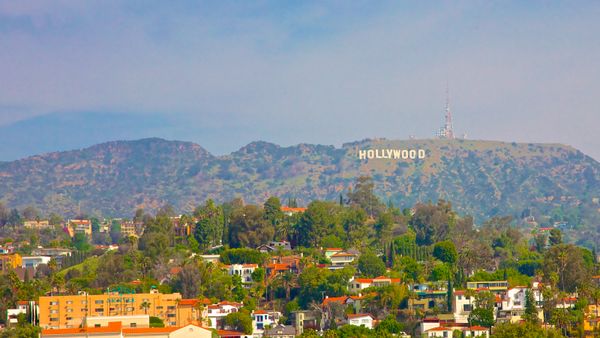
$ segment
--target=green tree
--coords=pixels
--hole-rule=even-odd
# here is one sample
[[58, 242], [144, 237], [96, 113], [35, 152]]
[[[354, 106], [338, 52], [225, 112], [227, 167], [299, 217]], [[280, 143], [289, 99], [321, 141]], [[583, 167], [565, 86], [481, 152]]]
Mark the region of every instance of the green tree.
[[497, 338], [559, 338], [564, 336], [560, 332], [554, 329], [548, 328], [542, 328], [541, 326], [530, 323], [520, 324], [522, 323], [503, 323], [494, 326], [494, 333], [492, 337]]
[[525, 299], [525, 311], [523, 317], [526, 321], [532, 323], [537, 324], [539, 320], [538, 316], [538, 312], [533, 294], [530, 290], [526, 290]]
[[555, 228], [554, 228], [550, 230], [549, 242], [551, 246], [562, 244], [562, 233], [559, 229]]
[[307, 209], [301, 216], [296, 226], [295, 232], [297, 237], [296, 239], [299, 246], [312, 247], [318, 247], [321, 239], [333, 234], [342, 237], [343, 231], [339, 226], [339, 221], [338, 217], [340, 208], [336, 203], [321, 201], [313, 201], [308, 205]]
[[430, 203], [426, 204], [417, 204], [415, 207], [415, 212], [409, 223], [415, 232], [416, 234], [416, 242], [420, 245], [429, 245], [446, 239], [448, 235], [451, 231], [456, 221], [456, 215], [452, 210], [451, 203], [440, 199], [436, 205]]
[[455, 246], [453, 242], [447, 240], [445, 241], [439, 242], [434, 245], [433, 256], [443, 262], [453, 265], [455, 264], [458, 258], [458, 254]]
[[544, 275], [547, 281], [555, 273], [558, 277], [558, 286], [560, 290], [568, 292], [573, 292], [587, 282], [590, 276], [591, 266], [584, 260], [584, 256], [581, 249], [571, 244], [558, 244], [548, 249], [544, 256], [543, 267]]
[[356, 205], [366, 211], [371, 218], [378, 214], [382, 206], [382, 205], [379, 199], [374, 193], [374, 184], [373, 179], [369, 176], [360, 176], [357, 180], [353, 190], [348, 192], [348, 203], [351, 205]]
[[111, 222], [110, 231], [110, 237], [113, 245], [114, 244], [118, 244], [121, 239], [122, 234], [121, 233], [121, 225], [120, 221], [116, 220], [112, 220]]
[[215, 204], [213, 200], [209, 198], [204, 205], [199, 207], [194, 211], [194, 215], [198, 220], [194, 232], [194, 236], [202, 249], [205, 249], [221, 244], [224, 234], [224, 229], [225, 225], [224, 218], [224, 213], [222, 207]]
[[386, 268], [385, 264], [382, 259], [372, 252], [372, 251], [368, 250], [361, 254], [358, 260], [358, 268], [362, 275], [369, 277], [375, 277], [380, 276], [385, 274]]
[[472, 310], [468, 318], [470, 325], [488, 327], [486, 328], [491, 328], [495, 323], [492, 309], [483, 308], [479, 308], [479, 307]]
[[229, 232], [229, 242], [230, 246], [235, 248], [240, 247], [250, 247], [254, 248], [272, 240], [274, 236], [275, 230], [274, 226], [272, 224], [265, 220], [263, 210], [257, 206], [253, 205], [247, 205], [242, 208], [234, 211], [231, 217]]
[[85, 252], [91, 250], [92, 246], [90, 245], [88, 236], [86, 234], [82, 233], [76, 233], [72, 239], [72, 244], [77, 250]]
[[229, 327], [230, 327], [234, 330], [242, 332], [246, 334], [252, 334], [253, 330], [252, 321], [251, 317], [248, 313], [244, 311], [239, 312], [231, 313], [226, 316], [224, 320], [224, 324]]

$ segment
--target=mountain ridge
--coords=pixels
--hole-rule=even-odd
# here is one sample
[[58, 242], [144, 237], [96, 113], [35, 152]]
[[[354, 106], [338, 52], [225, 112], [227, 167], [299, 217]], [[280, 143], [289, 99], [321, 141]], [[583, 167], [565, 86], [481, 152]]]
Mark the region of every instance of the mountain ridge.
[[[138, 140], [106, 142], [82, 149], [42, 154], [0, 164], [0, 200], [12, 207], [34, 205], [46, 213], [52, 211], [70, 215], [83, 211], [92, 214], [128, 217], [139, 207], [155, 210], [166, 203], [174, 205], [178, 211], [189, 211], [209, 197], [221, 202], [240, 196], [249, 203], [262, 203], [270, 194], [284, 199], [295, 196], [303, 205], [315, 199], [335, 200], [350, 189], [359, 175], [373, 176], [376, 193], [384, 200], [406, 208], [420, 201], [444, 199], [452, 201], [459, 213], [474, 215], [478, 219], [503, 214], [518, 215], [528, 208], [544, 216], [569, 209], [577, 210], [577, 222], [596, 222], [598, 218], [600, 191], [600, 163], [572, 147], [558, 144], [522, 143], [493, 141], [424, 139], [414, 140], [367, 139], [345, 143], [341, 146], [306, 144], [283, 146], [263, 141], [252, 142], [229, 154], [216, 156], [196, 143], [155, 138], [146, 138]], [[426, 149], [427, 158], [413, 160], [391, 159], [360, 160], [357, 155], [358, 149]]]

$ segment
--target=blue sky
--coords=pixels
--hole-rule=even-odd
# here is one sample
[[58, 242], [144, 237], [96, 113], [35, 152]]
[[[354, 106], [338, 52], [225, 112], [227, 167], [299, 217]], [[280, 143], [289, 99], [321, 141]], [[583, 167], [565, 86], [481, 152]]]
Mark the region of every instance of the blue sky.
[[0, 1], [0, 126], [51, 113], [102, 112], [140, 115], [140, 129], [151, 116], [164, 115], [174, 122], [155, 135], [197, 142], [216, 154], [230, 152], [251, 141], [264, 140], [286, 145], [304, 142], [334, 144], [370, 137], [406, 138], [410, 135], [430, 138], [443, 121], [445, 86], [449, 84], [456, 129], [470, 138], [531, 142], [558, 142], [572, 145], [600, 159], [600, 111], [597, 97], [600, 90], [600, 2], [493, 1], [418, 2], [324, 1], [216, 1], [212, 2], [160, 1]]

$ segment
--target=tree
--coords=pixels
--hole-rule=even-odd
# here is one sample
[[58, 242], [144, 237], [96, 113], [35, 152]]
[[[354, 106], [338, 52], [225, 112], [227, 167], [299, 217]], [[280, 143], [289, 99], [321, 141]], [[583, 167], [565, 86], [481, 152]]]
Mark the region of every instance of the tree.
[[347, 193], [348, 199], [348, 204], [352, 205], [356, 205], [366, 211], [371, 218], [378, 213], [381, 207], [381, 203], [378, 197], [374, 193], [374, 184], [373, 179], [369, 176], [360, 176], [357, 180], [353, 190]]
[[525, 299], [525, 310], [523, 318], [528, 322], [530, 323], [537, 324], [539, 320], [538, 316], [538, 312], [533, 294], [530, 290], [526, 290]]
[[112, 220], [110, 230], [110, 236], [112, 243], [112, 244], [116, 244], [120, 242], [121, 236], [121, 223], [117, 220]]
[[140, 309], [143, 309], [145, 314], [149, 313], [148, 312], [148, 308], [149, 309], [151, 305], [152, 304], [147, 301], [143, 301], [140, 305]]
[[230, 224], [229, 235], [229, 242], [230, 246], [235, 248], [240, 247], [256, 247], [267, 242], [272, 240], [274, 236], [275, 230], [274, 226], [264, 219], [263, 210], [255, 205], [247, 205], [240, 209], [233, 212]]
[[163, 320], [158, 317], [152, 316], [150, 316], [149, 319], [149, 326], [152, 328], [160, 328], [165, 327]]
[[555, 228], [554, 228], [550, 230], [549, 242], [551, 246], [562, 244], [562, 233], [559, 229]]
[[76, 233], [72, 239], [72, 243], [75, 248], [80, 251], [88, 251], [92, 248], [89, 242], [89, 240], [88, 236], [84, 233]]
[[481, 326], [489, 328], [493, 326], [495, 322], [493, 313], [493, 309], [481, 308], [477, 307], [471, 311], [468, 318], [470, 325], [475, 326]]
[[417, 204], [415, 207], [415, 212], [409, 223], [412, 227], [416, 234], [416, 240], [418, 245], [429, 245], [446, 239], [455, 224], [456, 216], [452, 210], [451, 203], [440, 199], [436, 205], [430, 203], [426, 204]]
[[558, 276], [558, 286], [560, 290], [568, 292], [573, 292], [587, 282], [589, 278], [591, 267], [584, 259], [583, 250], [571, 244], [558, 244], [548, 249], [544, 256], [543, 267], [544, 275], [547, 282], [554, 273]]
[[369, 250], [360, 255], [358, 262], [358, 268], [361, 273], [362, 274], [367, 277], [377, 277], [385, 274], [386, 270], [385, 264], [382, 259]]
[[366, 212], [362, 209], [355, 207], [349, 207], [342, 214], [342, 224], [347, 238], [347, 242], [349, 246], [365, 247], [368, 243], [371, 227], [367, 226], [365, 222], [367, 217]]
[[448, 240], [439, 242], [434, 245], [433, 256], [443, 262], [452, 265], [456, 263], [458, 256], [454, 243]]
[[559, 338], [563, 336], [559, 331], [551, 328], [544, 328], [538, 325], [530, 323], [520, 324], [522, 323], [502, 323], [494, 326], [494, 331], [493, 338], [513, 338], [517, 337], [522, 338]]
[[229, 327], [230, 327], [234, 330], [242, 332], [246, 334], [252, 334], [253, 331], [252, 320], [249, 314], [243, 310], [239, 312], [231, 313], [226, 316], [224, 320], [224, 324]]
[[338, 216], [340, 207], [336, 203], [321, 201], [313, 201], [308, 205], [307, 209], [301, 216], [297, 224], [295, 229], [297, 245], [308, 247], [318, 247], [321, 239], [333, 234], [339, 237], [343, 233], [343, 229], [340, 229]]
[[195, 227], [194, 236], [199, 244], [202, 250], [221, 244], [224, 233], [224, 215], [222, 207], [216, 205], [212, 199], [206, 201], [204, 205], [199, 207], [194, 211], [194, 216], [199, 219]]
[[25, 220], [31, 221], [38, 220], [40, 217], [40, 213], [35, 206], [31, 205], [29, 205], [22, 210], [22, 215]]

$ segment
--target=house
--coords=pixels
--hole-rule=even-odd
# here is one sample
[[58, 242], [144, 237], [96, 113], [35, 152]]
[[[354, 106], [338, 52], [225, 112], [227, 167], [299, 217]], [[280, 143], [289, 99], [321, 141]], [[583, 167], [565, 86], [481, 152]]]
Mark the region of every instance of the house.
[[66, 229], [71, 238], [72, 237], [73, 237], [77, 234], [81, 233], [91, 237], [92, 233], [92, 227], [91, 220], [76, 219], [72, 219], [67, 222], [67, 227]]
[[49, 221], [47, 220], [31, 220], [29, 221], [24, 221], [23, 225], [25, 228], [36, 229], [42, 229], [50, 227]]
[[146, 328], [124, 328], [120, 322], [110, 322], [107, 326], [93, 327], [83, 327], [60, 329], [43, 329], [39, 338], [62, 338], [81, 337], [116, 338], [140, 338], [144, 337], [163, 338], [212, 338], [212, 330], [191, 324], [183, 327]]
[[358, 293], [367, 288], [372, 287], [382, 287], [394, 284], [398, 284], [401, 282], [399, 278], [391, 278], [384, 276], [380, 276], [375, 278], [352, 278], [348, 283], [348, 290], [353, 293]]
[[253, 281], [252, 277], [252, 273], [258, 268], [258, 264], [234, 264], [230, 265], [226, 265], [225, 267], [227, 270], [229, 275], [237, 275], [241, 277], [241, 280], [245, 287], [250, 287], [250, 285]]
[[416, 311], [420, 311], [425, 312], [443, 308], [447, 302], [447, 293], [446, 286], [439, 283], [430, 283], [426, 284], [416, 284], [409, 287], [410, 290], [414, 292], [417, 298], [409, 298], [408, 303], [408, 309], [413, 313]]
[[15, 248], [12, 242], [7, 242], [9, 243], [1, 244], [0, 245], [0, 254], [10, 254], [14, 253], [15, 249]]
[[456, 326], [440, 326], [435, 328], [430, 329], [423, 332], [422, 337], [429, 338], [439, 337], [448, 338], [452, 338], [454, 331], [460, 331], [463, 338], [464, 337], [480, 337], [489, 338], [489, 331], [487, 328], [479, 326], [466, 327]]
[[52, 258], [49, 256], [23, 256], [22, 259], [22, 267], [25, 268], [30, 268], [37, 269], [37, 267], [41, 264], [48, 264]]
[[[18, 324], [18, 318], [20, 314], [26, 315], [31, 314], [31, 318], [35, 321], [36, 315], [35, 302], [31, 301], [18, 301], [15, 308], [11, 309], [7, 309], [6, 317], [7, 319], [7, 325], [12, 326]], [[30, 318], [26, 318], [29, 320]]]
[[286, 215], [289, 216], [291, 216], [295, 214], [303, 213], [307, 210], [306, 208], [296, 207], [282, 206], [280, 210]]
[[217, 255], [208, 254], [204, 255], [200, 255], [203, 261], [211, 263], [216, 264], [220, 261], [220, 255]]
[[369, 329], [373, 329], [373, 319], [374, 319], [371, 314], [349, 314], [347, 315], [348, 319], [348, 324], [350, 325], [359, 326], [363, 326]]
[[268, 329], [264, 330], [263, 337], [276, 338], [292, 338], [296, 337], [296, 329], [292, 326], [288, 326], [280, 324]]
[[329, 258], [331, 262], [332, 263], [330, 268], [342, 268], [352, 263], [358, 256], [358, 254], [346, 252], [345, 251], [341, 251], [336, 253], [335, 253], [329, 257]]
[[478, 281], [474, 282], [467, 282], [467, 289], [476, 290], [480, 290], [484, 289], [496, 294], [507, 291], [509, 286], [508, 281]]
[[216, 304], [208, 305], [206, 312], [207, 323], [209, 327], [215, 329], [224, 325], [223, 321], [226, 316], [231, 313], [235, 313], [239, 311], [243, 304], [233, 302], [223, 301]]
[[[521, 321], [526, 307], [526, 296], [527, 292], [532, 292], [535, 301], [538, 308], [538, 318], [543, 322], [543, 312], [541, 308], [542, 302], [542, 295], [539, 289], [535, 288], [530, 289], [527, 287], [521, 286], [517, 286], [512, 288], [509, 288], [505, 294], [501, 296], [501, 301], [499, 309], [498, 307], [497, 322], [506, 322], [517, 323]], [[533, 286], [537, 286], [535, 282]]]
[[312, 329], [317, 331], [321, 329], [321, 326], [318, 324], [323, 324], [321, 320], [322, 318], [321, 313], [311, 310], [300, 310], [296, 311], [293, 311], [291, 316], [292, 322], [297, 333], [297, 335], [301, 335], [306, 329]]
[[253, 331], [255, 336], [262, 336], [266, 327], [271, 327], [276, 326], [282, 316], [281, 312], [274, 311], [256, 310], [251, 313], [253, 327]]
[[53, 258], [55, 258], [61, 256], [66, 256], [71, 257], [72, 253], [73, 250], [66, 248], [43, 248], [39, 247], [37, 248], [32, 250], [32, 256], [49, 256]]
[[256, 248], [259, 251], [263, 253], [267, 253], [272, 252], [279, 250], [285, 250], [290, 251], [292, 250], [290, 242], [284, 241], [270, 241], [269, 243], [260, 245], [260, 246]]
[[474, 306], [474, 296], [471, 295], [462, 290], [453, 292], [453, 302], [452, 306], [454, 315], [454, 319], [456, 323], [468, 323], [468, 318]]

